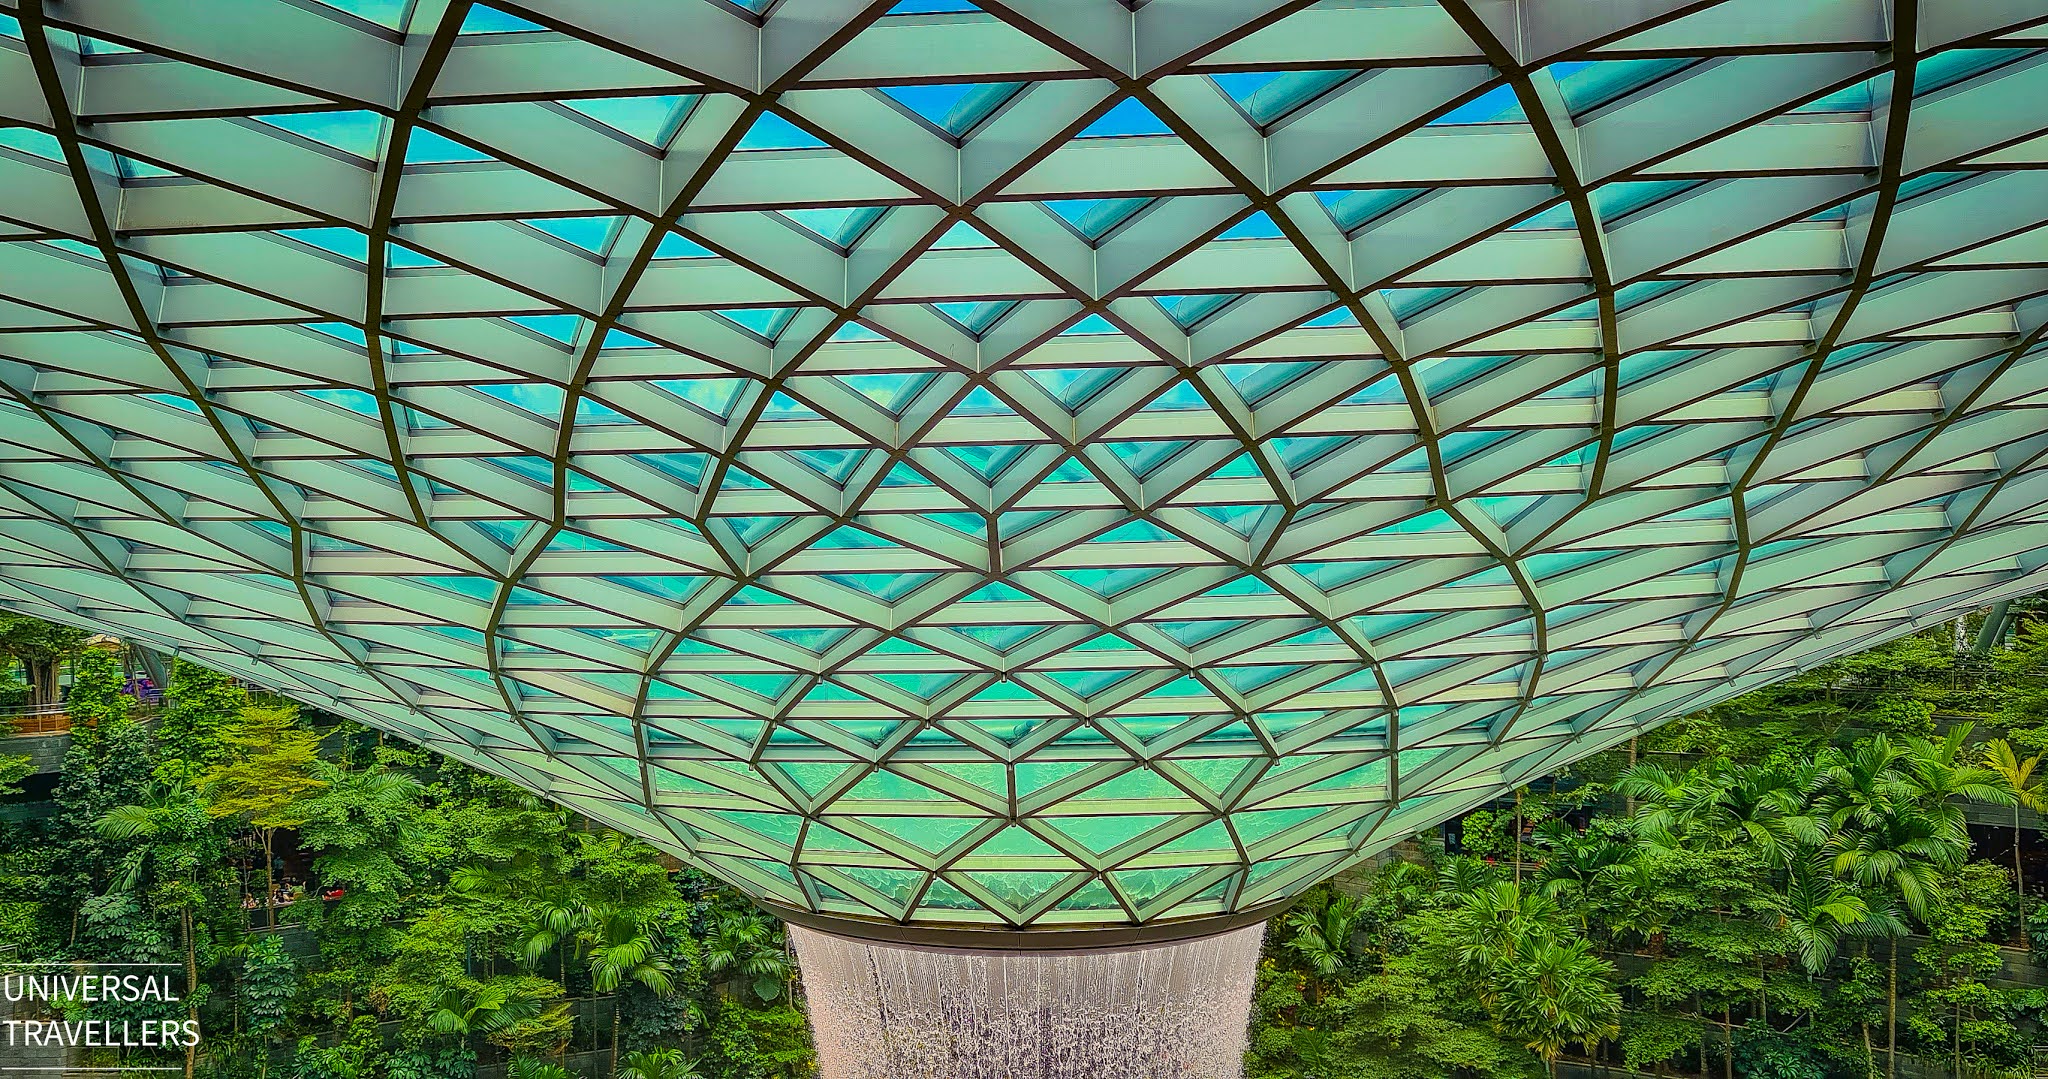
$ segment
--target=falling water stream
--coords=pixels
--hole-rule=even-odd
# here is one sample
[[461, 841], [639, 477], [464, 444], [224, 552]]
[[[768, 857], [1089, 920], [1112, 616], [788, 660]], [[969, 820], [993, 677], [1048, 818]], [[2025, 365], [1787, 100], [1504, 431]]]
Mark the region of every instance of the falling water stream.
[[1208, 937], [1118, 950], [1060, 951], [961, 950], [876, 943], [790, 926], [809, 1002], [823, 1079], [1238, 1079], [1246, 1043], [1247, 1017], [1264, 927], [1255, 925]]

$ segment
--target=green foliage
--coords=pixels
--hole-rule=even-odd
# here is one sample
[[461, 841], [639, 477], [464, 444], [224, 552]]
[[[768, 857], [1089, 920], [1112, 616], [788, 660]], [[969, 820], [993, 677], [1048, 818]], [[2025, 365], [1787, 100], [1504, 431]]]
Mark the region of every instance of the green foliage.
[[209, 798], [208, 812], [217, 817], [242, 817], [257, 829], [297, 828], [305, 824], [304, 801], [327, 784], [317, 774], [319, 737], [299, 725], [297, 706], [249, 706], [242, 709], [238, 722], [224, 732], [222, 752], [205, 754], [216, 760], [199, 775], [198, 788]]
[[84, 631], [5, 610], [0, 610], [0, 655], [22, 664], [25, 676], [22, 682], [23, 703], [38, 705], [54, 704], [57, 700], [58, 667], [61, 662], [79, 653], [91, 636]]
[[225, 763], [237, 754], [231, 736], [249, 702], [247, 692], [229, 676], [179, 658], [173, 666], [157, 726], [157, 743], [166, 766], [178, 778], [191, 782], [208, 769]]
[[508, 1066], [506, 1079], [573, 1079], [573, 1074], [559, 1064], [532, 1057], [515, 1057]]
[[243, 1025], [250, 1035], [262, 1039], [282, 1029], [288, 1017], [299, 974], [297, 962], [285, 951], [279, 936], [271, 934], [253, 938], [243, 953], [243, 967], [238, 984], [241, 999], [240, 1008]]
[[635, 1052], [627, 1056], [622, 1067], [618, 1072], [618, 1079], [700, 1079], [700, 1074], [693, 1063], [684, 1056], [681, 1050], [670, 1048]]

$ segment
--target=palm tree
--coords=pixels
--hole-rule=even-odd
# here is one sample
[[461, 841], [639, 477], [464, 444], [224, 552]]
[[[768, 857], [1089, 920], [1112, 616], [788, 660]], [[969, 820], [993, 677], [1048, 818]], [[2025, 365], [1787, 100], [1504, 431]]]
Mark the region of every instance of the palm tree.
[[1569, 904], [1577, 909], [1582, 933], [1589, 928], [1591, 904], [1584, 901], [1590, 888], [1599, 880], [1624, 872], [1635, 856], [1637, 847], [1611, 834], [1597, 829], [1579, 834], [1562, 821], [1552, 820], [1539, 827], [1536, 841], [1548, 852], [1538, 872], [1536, 889], [1551, 899], [1579, 901]]
[[482, 1036], [501, 1031], [541, 1014], [540, 1001], [516, 992], [512, 986], [500, 981], [480, 982], [464, 979], [442, 989], [435, 997], [425, 1025], [436, 1033], [458, 1037]]
[[666, 1049], [637, 1051], [627, 1056], [624, 1069], [617, 1072], [618, 1079], [700, 1079], [701, 1074], [692, 1062], [686, 1059], [679, 1049]]
[[1321, 905], [1304, 904], [1289, 913], [1283, 924], [1290, 934], [1285, 945], [1300, 956], [1319, 976], [1314, 984], [1315, 996], [1320, 1000], [1324, 983], [1350, 965], [1353, 957], [1351, 939], [1369, 911], [1369, 902], [1363, 897], [1332, 891]]
[[[125, 855], [113, 891], [133, 890], [145, 879], [152, 881], [163, 898], [179, 912], [180, 933], [185, 957], [188, 1020], [197, 1022], [198, 980], [195, 909], [203, 899], [195, 882], [202, 867], [215, 855], [208, 842], [211, 822], [199, 797], [181, 782], [152, 780], [141, 803], [115, 807], [94, 823], [96, 831], [104, 838], [135, 844]], [[196, 1041], [186, 1047], [184, 1079], [191, 1079], [196, 1068]]]
[[559, 1064], [530, 1057], [519, 1057], [512, 1060], [507, 1070], [507, 1079], [575, 1079], [572, 1073]]
[[2026, 898], [2021, 851], [2021, 810], [2025, 809], [2040, 812], [2048, 808], [2048, 794], [2035, 774], [2043, 759], [2043, 753], [2021, 762], [2012, 747], [2004, 738], [1989, 740], [1985, 746], [1985, 766], [1998, 776], [2013, 798], [2013, 842], [2012, 853], [2016, 896], [2023, 938], [2031, 949], [2031, 934], [2026, 932]]
[[1557, 1075], [1557, 1061], [1567, 1046], [1579, 1044], [1589, 1053], [1604, 1039], [1618, 1034], [1622, 1000], [1613, 983], [1616, 968], [1593, 953], [1589, 942], [1583, 939], [1561, 941], [1537, 933], [1518, 940], [1511, 959], [1500, 966], [1495, 980], [1494, 1003], [1496, 1022], [1503, 1032], [1521, 1039], [1542, 1058], [1552, 1079]]
[[583, 933], [590, 946], [589, 966], [594, 990], [612, 995], [610, 1068], [615, 1075], [618, 1070], [620, 1005], [618, 991], [627, 983], [637, 983], [662, 996], [672, 994], [674, 968], [643, 916], [639, 912], [615, 909], [597, 912]]
[[1727, 792], [1715, 775], [1695, 772], [1677, 775], [1655, 762], [1646, 762], [1633, 767], [1617, 779], [1616, 790], [1637, 801], [1637, 811], [1629, 820], [1639, 839], [1667, 848], [1694, 845], [1733, 832], [1737, 826], [1727, 804]]
[[1975, 801], [1998, 805], [2013, 805], [2017, 796], [1994, 769], [1970, 763], [1962, 757], [1964, 742], [1973, 725], [1965, 722], [1951, 728], [1939, 741], [1917, 738], [1908, 741], [1905, 764], [1916, 790], [1916, 798], [1942, 827], [1956, 836], [1968, 852], [1967, 820], [1960, 802]]
[[1814, 807], [1831, 829], [1838, 832], [1847, 825], [1864, 825], [1882, 815], [1889, 804], [1898, 799], [1912, 797], [1917, 793], [1899, 766], [1905, 752], [1893, 745], [1886, 736], [1880, 734], [1858, 744], [1851, 750], [1835, 757], [1822, 772], [1821, 785]]
[[752, 990], [764, 1001], [777, 999], [794, 972], [781, 938], [774, 925], [766, 916], [750, 912], [729, 914], [717, 921], [703, 943], [701, 953], [707, 970], [714, 975], [731, 971], [752, 977]]
[[1832, 963], [1842, 937], [1871, 918], [1869, 908], [1861, 896], [1828, 873], [1826, 866], [1814, 859], [1794, 864], [1784, 899], [1782, 918], [1785, 931], [1795, 944], [1797, 957], [1809, 974], [1819, 975]]
[[[1924, 919], [1937, 893], [1941, 874], [1960, 864], [1967, 853], [1967, 833], [1958, 836], [1939, 812], [1918, 800], [1888, 800], [1882, 804], [1861, 807], [1855, 812], [1861, 826], [1838, 833], [1832, 868], [1835, 873], [1895, 897], [1914, 917]], [[1890, 941], [1887, 1012], [1887, 1075], [1896, 1079], [1896, 1053], [1898, 937]]]
[[1492, 974], [1513, 959], [1522, 942], [1533, 937], [1555, 938], [1563, 916], [1553, 901], [1540, 894], [1525, 893], [1511, 881], [1501, 881], [1460, 898], [1447, 937], [1452, 949], [1452, 960], [1482, 985], [1482, 993], [1491, 993]]

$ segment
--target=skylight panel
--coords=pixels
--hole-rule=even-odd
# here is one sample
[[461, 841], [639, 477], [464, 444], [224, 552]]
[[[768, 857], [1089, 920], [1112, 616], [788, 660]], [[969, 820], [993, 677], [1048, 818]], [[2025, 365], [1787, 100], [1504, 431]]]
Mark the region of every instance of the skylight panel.
[[614, 216], [584, 216], [579, 217], [544, 218], [522, 220], [521, 224], [589, 252], [601, 255], [606, 251], [622, 218]]
[[273, 114], [254, 117], [260, 122], [292, 133], [302, 138], [340, 150], [367, 161], [373, 161], [378, 158], [384, 122], [382, 117], [367, 111], [335, 111]]
[[560, 102], [562, 106], [648, 145], [658, 147], [666, 145], [679, 121], [696, 99], [685, 95], [644, 95], [608, 98], [571, 99]]
[[496, 160], [490, 155], [422, 127], [414, 127], [407, 140], [405, 163], [411, 165], [461, 163]]
[[546, 27], [526, 19], [495, 8], [483, 5], [475, 5], [467, 13], [458, 32], [463, 34], [516, 33], [546, 31]]
[[1164, 135], [1172, 134], [1171, 129], [1148, 108], [1135, 98], [1125, 98], [1084, 128], [1077, 137], [1082, 139], [1097, 138]]
[[957, 84], [917, 84], [880, 87], [879, 92], [908, 112], [950, 136], [960, 138], [966, 135], [1024, 88], [1023, 83], [961, 83]]
[[824, 142], [775, 112], [762, 112], [735, 147], [741, 151], [821, 148], [827, 146]]

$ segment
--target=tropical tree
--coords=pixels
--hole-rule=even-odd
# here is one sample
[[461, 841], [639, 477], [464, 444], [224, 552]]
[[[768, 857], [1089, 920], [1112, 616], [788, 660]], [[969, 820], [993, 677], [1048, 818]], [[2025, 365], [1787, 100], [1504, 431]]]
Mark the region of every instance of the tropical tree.
[[442, 988], [433, 999], [432, 1008], [426, 1019], [427, 1028], [439, 1034], [461, 1037], [485, 1036], [508, 1030], [523, 1021], [539, 1016], [542, 1011], [541, 1002], [507, 979], [484, 981], [462, 978]]
[[753, 993], [765, 1002], [781, 996], [785, 984], [794, 974], [780, 933], [766, 916], [751, 912], [732, 912], [722, 916], [714, 923], [702, 946], [701, 956], [706, 969], [713, 975], [736, 974], [750, 978]]
[[[1561, 820], [1552, 820], [1539, 827], [1536, 840], [1547, 852], [1535, 880], [1536, 889], [1547, 897], [1558, 900], [1583, 899], [1598, 881], [1626, 872], [1637, 851], [1636, 846], [1610, 828], [1596, 826], [1581, 834]], [[1582, 933], [1590, 929], [1591, 903], [1574, 901]]]
[[53, 706], [59, 702], [59, 669], [64, 660], [76, 655], [85, 647], [90, 635], [84, 631], [15, 612], [0, 610], [0, 653], [22, 664], [29, 694], [28, 703], [31, 708]]
[[[176, 913], [185, 960], [187, 1019], [196, 1022], [200, 997], [195, 918], [206, 900], [199, 876], [219, 861], [222, 846], [197, 795], [181, 783], [154, 781], [144, 802], [115, 807], [96, 824], [101, 837], [130, 845], [112, 889], [116, 891], [134, 890], [147, 885], [152, 905]], [[197, 1039], [186, 1045], [184, 1072], [187, 1079], [192, 1076], [196, 1061]]]
[[1302, 904], [1288, 914], [1283, 924], [1288, 933], [1285, 946], [1299, 956], [1318, 975], [1312, 984], [1319, 998], [1324, 985], [1350, 965], [1354, 954], [1350, 942], [1369, 911], [1369, 901], [1364, 897], [1332, 890], [1327, 891], [1322, 901]]
[[673, 992], [674, 966], [661, 949], [660, 941], [639, 911], [611, 909], [595, 913], [583, 933], [589, 945], [589, 965], [593, 988], [612, 997], [610, 1063], [612, 1073], [617, 1073], [620, 1042], [620, 1009], [619, 992], [626, 983], [637, 983], [661, 996]]
[[[2013, 823], [2013, 842], [2012, 851], [2015, 892], [2020, 923], [2024, 928], [2027, 918], [2025, 885], [2021, 853], [2022, 826], [2021, 813], [2024, 808], [2038, 813], [2048, 809], [2048, 792], [2036, 774], [2045, 754], [2039, 754], [2022, 761], [2007, 740], [2000, 738], [1988, 741], [1984, 747], [1985, 767], [1995, 774], [2012, 797]], [[2031, 948], [2031, 935], [2023, 932], [2022, 936]]]
[[217, 818], [239, 817], [247, 822], [258, 839], [264, 860], [265, 898], [275, 894], [274, 841], [278, 829], [301, 827], [307, 819], [303, 800], [327, 785], [317, 774], [319, 737], [299, 725], [296, 705], [245, 707], [239, 724], [226, 737], [234, 756], [203, 771], [198, 788], [209, 797], [208, 813]]
[[228, 675], [180, 658], [174, 664], [155, 732], [165, 768], [177, 774], [168, 777], [191, 783], [208, 768], [223, 763], [235, 754], [228, 737], [250, 702], [246, 690]]
[[575, 1079], [574, 1075], [562, 1065], [532, 1057], [516, 1057], [510, 1063], [507, 1070], [507, 1079]]
[[1554, 939], [1562, 935], [1563, 916], [1558, 907], [1544, 895], [1525, 892], [1512, 881], [1499, 881], [1458, 898], [1450, 914], [1444, 941], [1456, 966], [1478, 985], [1481, 998], [1491, 998], [1495, 973], [1513, 960], [1525, 940], [1538, 937]]
[[624, 1070], [614, 1069], [618, 1079], [700, 1079], [700, 1073], [692, 1062], [685, 1058], [679, 1049], [668, 1048], [664, 1049], [638, 1051], [627, 1055]]
[[1494, 979], [1493, 1009], [1497, 1026], [1506, 1034], [1520, 1039], [1543, 1060], [1552, 1079], [1557, 1075], [1557, 1061], [1567, 1047], [1577, 1044], [1590, 1054], [1600, 1041], [1618, 1034], [1622, 1000], [1614, 985], [1615, 967], [1593, 953], [1591, 944], [1583, 939], [1557, 940], [1538, 933], [1520, 938], [1509, 961], [1500, 964]]
[[1842, 937], [1869, 920], [1871, 911], [1862, 896], [1829, 873], [1826, 865], [1817, 858], [1794, 863], [1784, 896], [1782, 926], [1793, 943], [1794, 953], [1808, 974], [1818, 975], [1825, 971], [1835, 958]]

